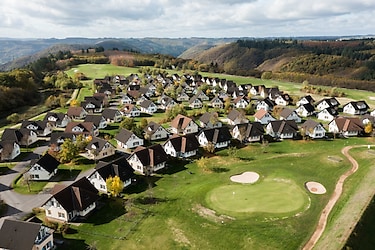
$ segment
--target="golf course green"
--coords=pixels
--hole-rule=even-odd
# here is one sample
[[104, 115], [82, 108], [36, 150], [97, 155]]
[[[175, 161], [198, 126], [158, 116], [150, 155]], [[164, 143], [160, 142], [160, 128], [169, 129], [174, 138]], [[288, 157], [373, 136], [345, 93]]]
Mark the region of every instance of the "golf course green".
[[279, 215], [280, 214], [288, 214], [293, 215], [302, 211], [306, 208], [309, 203], [309, 197], [306, 191], [291, 181], [287, 180], [264, 179], [263, 181], [255, 184], [238, 184], [236, 183], [220, 186], [210, 191], [207, 198], [209, 203], [213, 209], [229, 215], [234, 216], [239, 213], [262, 213]]

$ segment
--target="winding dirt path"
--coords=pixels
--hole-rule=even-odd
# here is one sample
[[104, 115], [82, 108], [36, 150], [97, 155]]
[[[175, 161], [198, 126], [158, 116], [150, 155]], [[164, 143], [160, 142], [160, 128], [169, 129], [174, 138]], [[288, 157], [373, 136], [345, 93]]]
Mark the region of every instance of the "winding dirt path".
[[358, 167], [358, 163], [353, 157], [348, 154], [349, 150], [355, 146], [347, 146], [342, 149], [341, 152], [350, 162], [352, 164], [352, 168], [341, 176], [336, 184], [334, 191], [326, 206], [324, 208], [319, 219], [318, 224], [314, 232], [309, 240], [302, 249], [305, 250], [311, 250], [315, 245], [323, 233], [325, 229], [327, 222], [328, 217], [332, 209], [340, 197], [342, 193], [344, 181], [351, 175], [357, 171]]

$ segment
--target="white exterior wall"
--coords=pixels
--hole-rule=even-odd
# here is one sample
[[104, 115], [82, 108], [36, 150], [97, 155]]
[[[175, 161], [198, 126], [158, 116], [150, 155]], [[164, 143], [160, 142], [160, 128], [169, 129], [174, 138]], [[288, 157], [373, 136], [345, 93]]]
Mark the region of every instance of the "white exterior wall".
[[43, 168], [41, 167], [37, 164], [34, 165], [34, 166], [30, 168], [30, 169], [27, 173], [28, 177], [29, 175], [30, 180], [48, 180], [53, 176], [54, 176], [57, 171], [57, 169], [55, 169], [55, 171], [51, 173], [50, 173]]

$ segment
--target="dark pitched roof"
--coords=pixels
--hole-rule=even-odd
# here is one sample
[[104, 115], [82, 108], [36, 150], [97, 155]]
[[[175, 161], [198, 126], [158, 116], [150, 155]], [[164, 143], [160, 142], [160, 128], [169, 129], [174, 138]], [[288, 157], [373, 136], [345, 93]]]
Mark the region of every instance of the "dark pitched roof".
[[6, 219], [5, 219], [2, 226], [0, 230], [0, 248], [4, 249], [17, 250], [24, 250], [33, 249], [33, 247], [37, 238], [41, 225], [36, 223]]
[[80, 116], [82, 112], [86, 112], [86, 110], [82, 107], [75, 107], [71, 106], [68, 108], [67, 115], [71, 117], [73, 116], [77, 117], [75, 116]]
[[224, 126], [223, 127], [215, 128], [204, 129], [198, 134], [204, 133], [205, 135], [205, 136], [209, 142], [213, 142], [214, 144], [224, 142], [230, 140], [232, 137], [229, 131], [229, 128]]
[[43, 131], [46, 127], [49, 122], [50, 121], [44, 120], [38, 120], [36, 121], [28, 120], [26, 121], [22, 121], [21, 126], [21, 128], [25, 128], [30, 130], [39, 131]]
[[195, 135], [191, 134], [187, 135], [181, 136], [176, 135], [169, 139], [164, 145], [169, 141], [170, 141], [173, 147], [176, 151], [183, 152], [189, 152], [195, 150], [197, 150], [199, 147], [199, 143]]
[[14, 149], [15, 143], [17, 144], [17, 142], [13, 140], [1, 140], [0, 142], [1, 156], [4, 157], [4, 156], [7, 157], [11, 155]]
[[[73, 132], [72, 129], [77, 126], [83, 129], [82, 133], [84, 134], [88, 133], [92, 133], [92, 132], [96, 127], [93, 122], [69, 122], [65, 129], [65, 132], [77, 134], [79, 132]], [[79, 133], [81, 133], [80, 131]]]
[[245, 116], [239, 111], [235, 109], [233, 109], [228, 113], [227, 117], [229, 117], [227, 118], [233, 121], [240, 117], [241, 117]]
[[116, 109], [113, 109], [107, 108], [102, 111], [102, 116], [106, 119], [112, 119], [116, 116], [117, 116], [121, 115], [120, 111]]
[[329, 106], [330, 107], [336, 107], [340, 105], [340, 104], [336, 98], [332, 97], [330, 98], [325, 98], [321, 100], [317, 103], [316, 102], [316, 106], [323, 102], [326, 102]]
[[67, 212], [70, 212], [74, 210], [79, 211], [85, 210], [88, 206], [95, 202], [100, 198], [98, 194], [97, 190], [90, 182], [86, 177], [82, 177], [82, 178], [76, 181], [68, 186], [61, 185], [57, 185], [51, 190], [52, 195]]
[[341, 131], [363, 131], [363, 125], [359, 118], [355, 117], [336, 117], [334, 120], [340, 132]]
[[91, 122], [97, 127], [99, 127], [99, 124], [104, 120], [103, 115], [98, 115], [90, 114], [92, 115], [87, 115], [84, 120], [84, 122]]
[[46, 153], [39, 159], [36, 162], [32, 163], [32, 165], [37, 164], [50, 173], [52, 173], [60, 164], [60, 162], [52, 156], [50, 154]]
[[66, 115], [66, 114], [59, 112], [49, 112], [45, 115], [44, 120], [45, 121], [50, 121], [49, 118], [52, 117], [57, 121], [60, 121], [64, 119]]
[[150, 100], [147, 99], [145, 100], [140, 103], [140, 107], [147, 108], [151, 105], [154, 105], [154, 103]]
[[107, 143], [109, 143], [109, 142], [103, 139], [97, 137], [93, 137], [89, 143], [87, 144], [86, 148], [87, 150], [91, 150], [95, 149], [96, 152], [100, 152]]
[[145, 127], [143, 131], [147, 134], [151, 135], [155, 133], [161, 125], [155, 122], [151, 121], [150, 121], [146, 127]]
[[274, 132], [279, 132], [277, 133], [284, 134], [295, 133], [298, 131], [298, 127], [294, 120], [277, 120], [275, 121], [271, 121], [270, 123]]
[[323, 125], [322, 124], [315, 121], [316, 120], [308, 119], [310, 120], [306, 120], [301, 126], [301, 128], [304, 128], [306, 130], [312, 129], [319, 125], [320, 124], [323, 128]]
[[287, 108], [283, 108], [281, 112], [280, 113], [280, 117], [286, 118], [291, 115], [294, 111], [294, 110]]
[[207, 112], [202, 115], [199, 119], [202, 123], [206, 124], [210, 122], [211, 120], [216, 118], [217, 121], [218, 115], [219, 117], [218, 113], [213, 111], [214, 112]]
[[166, 161], [167, 161], [168, 157], [163, 148], [160, 144], [155, 144], [147, 148], [143, 147], [137, 147], [133, 154], [137, 155], [138, 159], [140, 160], [143, 166], [154, 166]]
[[31, 136], [30, 135], [30, 133], [36, 133], [24, 128], [18, 129], [6, 128], [3, 132], [1, 139], [2, 140], [10, 140], [15, 141], [20, 144], [21, 144], [27, 141], [27, 137]]
[[238, 127], [238, 129], [242, 136], [246, 137], [245, 138], [257, 136], [260, 136], [264, 134], [264, 129], [263, 125], [259, 122], [248, 122], [250, 123], [245, 123], [234, 125]]
[[72, 140], [73, 142], [75, 139], [75, 134], [66, 132], [60, 132], [59, 131], [51, 133], [50, 138], [50, 145], [53, 144], [59, 144], [59, 141], [62, 140], [68, 139], [68, 138]]
[[310, 103], [306, 103], [306, 104], [301, 105], [307, 112], [311, 113], [315, 111], [315, 110], [314, 106]]
[[359, 110], [365, 110], [369, 109], [369, 108], [368, 104], [364, 101], [352, 101], [343, 106], [349, 105], [347, 104], [351, 104], [352, 105], [354, 109]]
[[108, 177], [113, 176], [111, 177], [118, 176], [123, 181], [127, 180], [135, 175], [133, 169], [127, 161], [125, 156], [124, 156], [110, 162], [107, 162], [101, 161], [96, 165], [95, 169], [105, 181]]
[[132, 135], [133, 135], [135, 134], [131, 131], [126, 129], [121, 129], [119, 133], [115, 136], [115, 139], [121, 142], [127, 142]]

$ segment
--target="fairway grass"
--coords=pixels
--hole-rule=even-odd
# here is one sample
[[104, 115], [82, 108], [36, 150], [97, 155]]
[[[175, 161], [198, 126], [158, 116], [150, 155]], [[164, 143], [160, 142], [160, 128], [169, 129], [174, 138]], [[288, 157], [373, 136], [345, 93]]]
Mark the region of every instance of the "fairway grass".
[[309, 198], [305, 191], [291, 181], [270, 180], [266, 179], [259, 183], [253, 185], [245, 184], [240, 184], [224, 185], [216, 188], [208, 193], [208, 202], [212, 207], [214, 209], [226, 213], [231, 216], [234, 216], [238, 213], [245, 213], [248, 215], [255, 213], [275, 214], [276, 217], [280, 214], [286, 214], [293, 215], [305, 209], [309, 206]]

